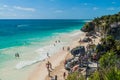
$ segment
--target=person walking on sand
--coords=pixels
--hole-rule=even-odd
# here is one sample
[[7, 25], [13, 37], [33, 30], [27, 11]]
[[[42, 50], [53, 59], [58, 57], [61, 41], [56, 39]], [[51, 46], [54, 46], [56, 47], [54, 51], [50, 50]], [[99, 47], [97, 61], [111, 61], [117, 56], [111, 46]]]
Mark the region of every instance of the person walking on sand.
[[66, 72], [63, 73], [63, 77], [65, 80], [66, 76]]
[[63, 47], [63, 52], [64, 50], [64, 45]]
[[70, 51], [70, 47], [68, 46], [67, 50]]
[[53, 70], [52, 65], [48, 60], [49, 67], [52, 71]]
[[58, 77], [56, 74], [55, 76], [55, 80], [59, 80], [57, 79]]
[[49, 70], [50, 66], [49, 61], [46, 63], [46, 67], [48, 72], [48, 76], [50, 77], [50, 68]]

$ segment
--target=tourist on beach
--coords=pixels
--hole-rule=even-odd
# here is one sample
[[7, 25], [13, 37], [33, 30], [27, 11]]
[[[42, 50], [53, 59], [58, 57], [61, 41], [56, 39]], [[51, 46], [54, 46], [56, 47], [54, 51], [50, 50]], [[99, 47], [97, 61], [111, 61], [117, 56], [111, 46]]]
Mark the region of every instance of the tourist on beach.
[[55, 75], [55, 80], [57, 80], [57, 75]]
[[79, 43], [81, 43], [81, 39], [80, 37]]
[[48, 75], [50, 78], [50, 67], [49, 60], [46, 64], [46, 67], [48, 71]]
[[51, 75], [51, 80], [55, 80], [56, 79], [52, 76]]
[[48, 60], [48, 62], [50, 67], [48, 67], [52, 70], [53, 70], [52, 65]]
[[57, 43], [57, 41], [54, 42]]
[[63, 45], [63, 49], [64, 51], [64, 47]]
[[20, 57], [19, 53], [15, 53], [15, 57], [18, 58]]
[[60, 40], [57, 41], [60, 43]]
[[48, 59], [50, 57], [48, 52], [47, 55]]
[[66, 76], [66, 72], [63, 73], [63, 77], [65, 80]]
[[70, 51], [70, 47], [68, 46], [67, 50]]

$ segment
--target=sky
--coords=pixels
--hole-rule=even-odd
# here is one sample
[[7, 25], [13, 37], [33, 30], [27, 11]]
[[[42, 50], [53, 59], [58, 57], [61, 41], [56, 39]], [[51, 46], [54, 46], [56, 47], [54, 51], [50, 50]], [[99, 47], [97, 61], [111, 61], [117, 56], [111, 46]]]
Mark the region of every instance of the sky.
[[0, 19], [92, 19], [96, 17], [103, 16], [101, 15], [113, 14], [118, 13], [120, 10], [120, 0], [0, 0]]

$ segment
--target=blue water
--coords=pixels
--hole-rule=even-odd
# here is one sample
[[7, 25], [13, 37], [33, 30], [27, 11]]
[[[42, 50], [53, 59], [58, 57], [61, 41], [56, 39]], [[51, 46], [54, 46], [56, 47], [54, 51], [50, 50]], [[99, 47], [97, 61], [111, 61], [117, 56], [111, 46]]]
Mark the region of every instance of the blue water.
[[[29, 69], [26, 68], [30, 68], [29, 64], [31, 65], [46, 58], [46, 54], [49, 50], [50, 55], [51, 55], [63, 47], [63, 45], [64, 41], [68, 42], [71, 38], [66, 41], [67, 36], [62, 38], [62, 34], [67, 34], [72, 35], [71, 33], [76, 30], [79, 31], [82, 26], [89, 20], [81, 20], [83, 19], [77, 20], [79, 19], [75, 20], [61, 20], [43, 20], [35, 19], [30, 20], [24, 19], [25, 20], [19, 19], [21, 20], [17, 19], [9, 19], [7, 20], [0, 20], [0, 79], [5, 80], [16, 80], [16, 76], [18, 79], [19, 80], [21, 80], [21, 77], [25, 77], [24, 72], [25, 74], [29, 74], [25, 72]], [[57, 40], [61, 38], [61, 43], [54, 46], [53, 45], [56, 39]], [[20, 55], [20, 59], [16, 59], [14, 55], [17, 51]], [[66, 38], [63, 41], [62, 39]], [[20, 71], [23, 72], [23, 73], [20, 73]], [[6, 75], [6, 71], [7, 69], [7, 73]], [[40, 50], [37, 52], [35, 51]], [[14, 75], [15, 73], [15, 77]]]
[[[57, 33], [68, 32], [75, 29], [80, 29], [81, 27], [85, 22], [85, 20], [0, 20], [0, 49], [16, 46], [20, 46], [25, 44], [24, 43], [28, 44], [26, 45], [30, 45], [30, 42], [35, 40], [36, 37], [36, 39], [40, 38], [41, 40], [45, 38], [46, 37], [51, 36], [54, 34], [52, 33]], [[31, 39], [34, 38], [33, 40]]]
[[[31, 45], [35, 45], [31, 43], [40, 42], [39, 46], [42, 46], [42, 43], [48, 43], [50, 41], [51, 37], [56, 36], [59, 32], [59, 34], [64, 33], [68, 33], [75, 30], [80, 30], [80, 28], [87, 22], [85, 21], [90, 21], [88, 20], [81, 20], [83, 19], [79, 20], [78, 19], [76, 20], [53, 20], [55, 19], [51, 20], [37, 20], [39, 19], [35, 20], [36, 19], [32, 20], [29, 19], [29, 20], [26, 19], [22, 20], [23, 19], [19, 20], [20, 19], [13, 20], [15, 19], [11, 20], [10, 19], [6, 20], [0, 20], [0, 67], [4, 67], [4, 65], [6, 62], [15, 60], [14, 56], [13, 58], [15, 52], [23, 51], [20, 53], [24, 54], [22, 55], [27, 54], [28, 51], [32, 49], [34, 48], [30, 48], [30, 46], [33, 47], [36, 47]], [[19, 47], [24, 46], [22, 45], [27, 46], [24, 48], [29, 50], [26, 52], [24, 52], [26, 51], [22, 49]], [[13, 47], [15, 49], [10, 49]], [[27, 57], [23, 58], [23, 61], [25, 58]], [[25, 56], [29, 56], [27, 55], [25, 55]]]

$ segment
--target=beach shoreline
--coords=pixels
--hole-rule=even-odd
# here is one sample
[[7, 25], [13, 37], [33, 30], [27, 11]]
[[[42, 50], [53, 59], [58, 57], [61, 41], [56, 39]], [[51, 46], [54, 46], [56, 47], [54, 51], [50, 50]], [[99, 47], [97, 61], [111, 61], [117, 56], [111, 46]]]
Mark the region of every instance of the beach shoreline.
[[[55, 77], [56, 74], [58, 79], [59, 80], [65, 80], [63, 76], [65, 71], [66, 77], [67, 79], [68, 72], [65, 68], [64, 66], [65, 60], [67, 60], [73, 58], [73, 55], [71, 55], [71, 52], [67, 52], [69, 53], [66, 55], [64, 60], [62, 60], [60, 65], [56, 66], [55, 70], [52, 72], [51, 71], [51, 76]], [[86, 46], [90, 43], [79, 43], [79, 39], [75, 41], [74, 41], [72, 46], [71, 47], [72, 49], [78, 46], [84, 46], [86, 49]], [[97, 37], [98, 38], [94, 39], [91, 40], [95, 40], [94, 43], [96, 46], [99, 42], [100, 44], [100, 39], [102, 38], [97, 36]], [[84, 32], [82, 36], [80, 38], [81, 40], [86, 37], [86, 33]], [[51, 78], [47, 76], [45, 79], [46, 80], [51, 80]], [[83, 70], [82, 73], [84, 76], [86, 74]], [[95, 65], [93, 64], [92, 64], [92, 66], [97, 67], [96, 63]]]
[[[1, 73], [1, 79], [3, 79], [7, 80], [7, 79], [6, 75], [7, 77], [8, 75], [9, 79], [14, 79], [18, 78], [18, 80], [20, 79], [24, 80], [28, 80], [30, 75], [34, 70], [35, 68], [36, 70], [36, 66], [41, 65], [39, 64], [43, 64], [41, 63], [45, 61], [42, 61], [47, 59], [46, 58], [42, 60], [41, 60], [40, 60], [29, 65], [25, 65], [21, 67], [18, 67], [22, 65], [21, 63], [24, 61], [28, 62], [28, 64], [30, 60], [31, 61], [34, 59], [29, 60], [25, 59], [23, 60], [22, 61], [23, 55], [20, 55], [20, 57], [18, 60], [17, 57], [13, 63], [12, 61], [10, 65], [13, 65], [9, 67], [7, 66], [5, 66], [9, 68], [5, 68], [1, 69], [0, 75]], [[57, 54], [58, 53], [63, 53], [65, 52], [61, 52], [62, 48], [62, 46], [65, 46], [67, 49], [67, 45], [68, 47], [70, 43], [71, 45], [71, 42], [76, 40], [77, 39], [79, 38], [75, 36], [78, 36], [83, 33], [84, 32], [82, 32], [79, 30], [74, 30], [68, 33], [67, 32], [63, 33], [57, 34], [59, 36], [54, 37], [54, 41], [52, 38], [53, 42], [57, 40], [60, 39], [57, 37], [60, 37], [61, 42], [57, 44], [57, 45], [52, 48], [54, 49], [49, 48], [54, 52], [51, 54], [50, 55], [52, 59], [52, 56], [57, 55], [56, 53], [57, 50]], [[41, 55], [40, 57], [41, 53], [38, 49], [38, 53], [34, 53], [34, 55], [38, 55], [37, 54], [40, 56], [36, 56], [39, 58], [43, 57]], [[47, 57], [47, 55], [45, 51], [44, 53], [43, 53], [45, 57]], [[61, 62], [61, 60], [62, 62], [64, 55], [60, 61], [58, 59], [58, 62]], [[31, 56], [24, 56], [25, 57], [33, 57]], [[10, 60], [9, 62], [5, 65], [9, 65]], [[16, 74], [16, 76], [12, 75], [15, 74]], [[14, 54], [12, 57], [14, 58]], [[52, 43], [52, 44], [53, 45], [55, 43]], [[8, 73], [3, 73], [6, 72]], [[60, 52], [59, 50], [60, 48]], [[55, 52], [54, 50], [56, 50]], [[56, 66], [58, 66], [57, 64]], [[55, 48], [56, 47], [58, 48]], [[44, 66], [45, 68], [45, 65]]]
[[[26, 80], [50, 80], [50, 77], [48, 77], [48, 72], [46, 66], [47, 61], [50, 61], [51, 62], [54, 69], [51, 73], [52, 76], [55, 76], [55, 74], [59, 74], [59, 69], [60, 71], [60, 75], [57, 76], [62, 78], [62, 79], [59, 80], [63, 80], [63, 77], [62, 76], [63, 72], [67, 71], [64, 69], [64, 65], [63, 64], [65, 60], [66, 59], [71, 57], [71, 55], [69, 51], [67, 51], [68, 45], [70, 48], [71, 49], [72, 49], [76, 47], [76, 46], [80, 46], [81, 44], [79, 42], [80, 38], [82, 40], [84, 38], [85, 38], [86, 33], [79, 30], [74, 30], [69, 33], [65, 34], [63, 34], [59, 35], [63, 37], [60, 39], [66, 39], [67, 44], [66, 42], [64, 45], [62, 43], [61, 41], [60, 44], [65, 47], [63, 48], [65, 49], [64, 51], [62, 47], [60, 47], [57, 49], [56, 48], [57, 52], [55, 50], [55, 53], [51, 54], [50, 53], [50, 58], [46, 58], [43, 60], [38, 61], [33, 64], [24, 67], [20, 69], [17, 69], [14, 67], [14, 69], [12, 68], [14, 71], [11, 73], [15, 73], [19, 72], [19, 74], [15, 77], [16, 76], [9, 77], [12, 79], [13, 77], [13, 79], [17, 77], [24, 77], [21, 79]], [[2, 75], [4, 76], [7, 75], [11, 76], [12, 74], [11, 75], [7, 74]], [[87, 45], [86, 43], [82, 43], [82, 45]], [[17, 59], [17, 61], [15, 63], [20, 60], [21, 59]], [[12, 71], [10, 68], [8, 71], [9, 73], [9, 70]], [[7, 70], [2, 70], [5, 71], [7, 72]], [[13, 65], [14, 66], [16, 66], [16, 65], [17, 64]], [[55, 40], [53, 41], [56, 41], [56, 37]], [[2, 78], [6, 79], [5, 77]], [[58, 45], [54, 46], [57, 47], [57, 46]], [[48, 55], [46, 54], [45, 54], [46, 56]], [[39, 54], [39, 51], [38, 52]], [[59, 68], [60, 67], [62, 68]]]
[[[47, 75], [48, 77], [48, 72], [46, 66], [44, 65], [48, 62], [46, 61], [50, 61], [52, 63], [54, 70], [57, 66], [62, 65], [60, 63], [64, 61], [67, 55], [71, 53], [70, 52], [66, 50], [67, 49], [67, 45], [64, 51], [63, 49], [62, 51], [62, 49], [55, 54], [50, 57], [51, 58], [45, 59], [46, 60], [38, 64], [33, 72], [31, 73], [29, 78], [27, 79], [30, 80], [46, 80]], [[80, 33], [79, 34], [75, 33], [73, 34], [77, 34], [72, 36], [73, 38], [73, 43], [72, 41], [70, 45], [69, 43], [69, 46], [71, 49], [75, 47], [80, 45], [78, 42], [79, 40], [84, 38], [85, 37], [85, 33], [80, 31], [79, 30]]]
[[[49, 78], [48, 73], [46, 66], [47, 61], [50, 61], [51, 62], [54, 69], [51, 73], [51, 76], [55, 77], [53, 76], [57, 75], [58, 76], [58, 80], [64, 80], [63, 77], [63, 73], [66, 72], [66, 73], [68, 72], [64, 69], [64, 65], [63, 65], [65, 60], [71, 57], [72, 57], [72, 56], [69, 51], [65, 50], [63, 52], [62, 48], [61, 50], [57, 52], [57, 53], [53, 55], [49, 58], [44, 60], [43, 62], [39, 63], [33, 71], [28, 78], [28, 80], [50, 80], [50, 76]], [[81, 43], [80, 45], [79, 40], [82, 39], [86, 37], [86, 33], [84, 32], [80, 32], [80, 34], [76, 35], [73, 36], [73, 42], [70, 42], [72, 43], [68, 46], [72, 49], [76, 47], [81, 45], [86, 47], [88, 43]], [[95, 40], [95, 44], [98, 44], [99, 43], [100, 37], [99, 37]]]

